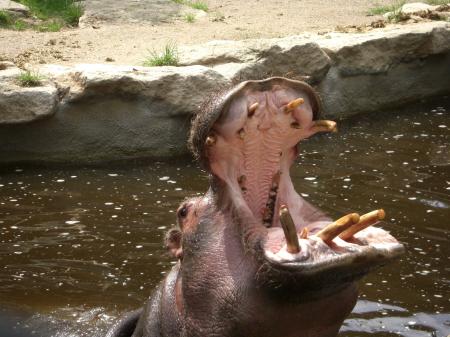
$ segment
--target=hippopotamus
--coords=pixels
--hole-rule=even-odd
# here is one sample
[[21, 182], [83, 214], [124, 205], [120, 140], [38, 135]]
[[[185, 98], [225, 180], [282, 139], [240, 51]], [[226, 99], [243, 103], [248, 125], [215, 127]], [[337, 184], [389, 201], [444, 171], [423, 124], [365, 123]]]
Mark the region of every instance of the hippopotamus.
[[361, 215], [352, 211], [333, 221], [323, 212], [302, 198], [296, 191], [290, 177], [290, 167], [299, 153], [298, 142], [317, 133], [336, 131], [336, 122], [321, 119], [321, 103], [318, 95], [308, 83], [278, 77], [243, 82], [219, 95], [210, 98], [203, 109], [193, 118], [189, 139], [189, 148], [210, 175], [210, 186], [204, 196], [188, 199], [177, 210], [178, 226], [167, 233], [165, 241], [168, 249], [177, 262], [149, 299], [142, 309], [128, 315], [108, 331], [108, 337], [263, 337], [329, 337], [336, 336], [344, 320], [352, 310], [357, 300], [357, 281], [370, 271], [398, 257], [404, 250], [404, 246], [386, 231], [375, 226], [386, 215], [381, 208]]

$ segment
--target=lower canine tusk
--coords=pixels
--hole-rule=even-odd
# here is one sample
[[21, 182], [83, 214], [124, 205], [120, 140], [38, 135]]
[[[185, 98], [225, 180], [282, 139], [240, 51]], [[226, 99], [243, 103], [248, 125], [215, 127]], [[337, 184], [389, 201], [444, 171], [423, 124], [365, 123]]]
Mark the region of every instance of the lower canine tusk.
[[383, 209], [379, 209], [365, 214], [361, 216], [359, 222], [349, 228], [340, 234], [339, 237], [344, 240], [348, 240], [360, 231], [370, 226], [383, 219], [384, 219], [385, 215], [385, 211]]
[[304, 99], [302, 98], [298, 98], [290, 102], [286, 105], [284, 110], [286, 114], [292, 111], [299, 106], [304, 103]]
[[337, 132], [337, 129], [336, 122], [328, 120], [319, 120], [314, 122], [313, 121], [313, 125], [311, 129], [314, 132], [312, 133], [321, 132]]
[[300, 248], [295, 225], [289, 212], [288, 208], [285, 206], [281, 206], [279, 211], [280, 221], [285, 235], [287, 246], [287, 251], [292, 254], [300, 253]]
[[322, 239], [326, 243], [330, 243], [333, 239], [346, 230], [351, 226], [359, 222], [360, 216], [356, 213], [352, 213], [342, 217], [334, 222], [330, 224], [317, 233], [316, 236]]

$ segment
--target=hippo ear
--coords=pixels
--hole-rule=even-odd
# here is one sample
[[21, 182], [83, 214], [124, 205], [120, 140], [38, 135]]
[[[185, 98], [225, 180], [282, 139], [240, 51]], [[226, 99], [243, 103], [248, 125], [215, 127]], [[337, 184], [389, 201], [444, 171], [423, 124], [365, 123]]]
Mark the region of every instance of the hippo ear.
[[182, 246], [181, 248], [182, 233], [180, 229], [176, 228], [172, 228], [167, 232], [165, 237], [164, 242], [166, 248], [169, 252], [171, 256], [181, 259], [182, 257]]

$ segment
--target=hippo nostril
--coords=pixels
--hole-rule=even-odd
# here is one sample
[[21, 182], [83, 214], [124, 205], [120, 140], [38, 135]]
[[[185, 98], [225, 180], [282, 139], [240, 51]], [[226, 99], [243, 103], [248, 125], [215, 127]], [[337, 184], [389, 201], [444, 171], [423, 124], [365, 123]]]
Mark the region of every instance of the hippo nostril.
[[300, 124], [297, 122], [292, 122], [290, 126], [291, 126], [291, 128], [297, 129], [301, 129]]

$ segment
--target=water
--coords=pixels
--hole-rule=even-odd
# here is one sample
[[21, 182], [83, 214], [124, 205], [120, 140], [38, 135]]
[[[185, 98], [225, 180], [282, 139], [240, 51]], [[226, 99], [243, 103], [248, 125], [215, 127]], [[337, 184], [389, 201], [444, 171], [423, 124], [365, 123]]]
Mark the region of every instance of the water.
[[[109, 325], [123, 312], [141, 305], [174, 262], [162, 248], [162, 239], [166, 230], [175, 223], [175, 209], [185, 197], [204, 193], [207, 187], [207, 175], [190, 162], [168, 163], [151, 162], [144, 165], [119, 165], [102, 168], [52, 169], [21, 167], [4, 168], [0, 176], [0, 337], [33, 336], [102, 336]], [[431, 106], [423, 106], [401, 112], [380, 113], [356, 118], [340, 123], [340, 133], [332, 135], [321, 135], [303, 143], [300, 156], [292, 171], [292, 176], [298, 192], [334, 217], [353, 211], [362, 213], [379, 208], [386, 209], [387, 217], [382, 226], [407, 245], [407, 252], [400, 260], [369, 275], [360, 282], [361, 295], [357, 307], [341, 329], [340, 337], [367, 336], [446, 337], [450, 332], [450, 122], [450, 99], [444, 99]]]

